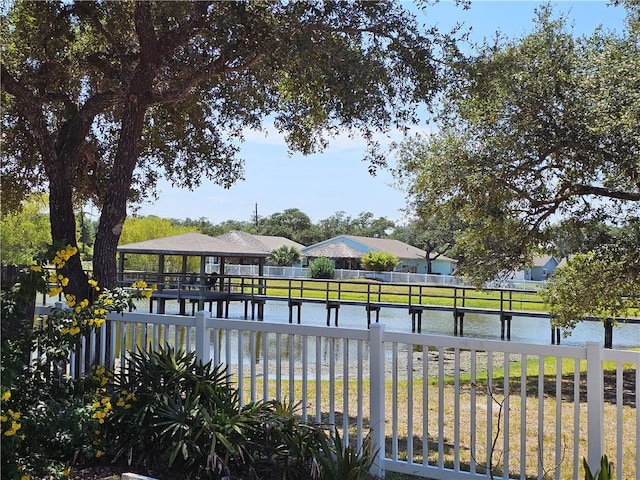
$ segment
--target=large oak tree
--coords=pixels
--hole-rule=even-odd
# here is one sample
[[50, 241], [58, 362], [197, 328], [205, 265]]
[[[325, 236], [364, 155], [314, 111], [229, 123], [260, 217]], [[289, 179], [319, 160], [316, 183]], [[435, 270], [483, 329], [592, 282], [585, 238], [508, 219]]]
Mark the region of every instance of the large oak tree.
[[[3, 53], [1, 66], [2, 106], [2, 205], [5, 210], [17, 205], [25, 191], [49, 191], [52, 241], [76, 244], [74, 203], [91, 200], [101, 211], [93, 261], [94, 275], [103, 286], [113, 287], [116, 279], [116, 247], [129, 204], [154, 193], [155, 181], [163, 176], [179, 186], [195, 187], [207, 178], [226, 188], [242, 177], [242, 161], [236, 156], [244, 128], [259, 128], [267, 118], [284, 134], [291, 150], [309, 153], [322, 150], [339, 128], [357, 132], [369, 141], [372, 169], [383, 159], [376, 152], [375, 134], [417, 121], [416, 105], [431, 101], [438, 78], [433, 56], [435, 32], [421, 33], [412, 14], [396, 2], [321, 2], [317, 1], [245, 2], [33, 2], [25, 1], [12, 4], [2, 20]], [[70, 292], [82, 294], [87, 281], [76, 255], [66, 266]]]
[[[523, 38], [486, 44], [466, 58], [458, 59], [443, 106], [441, 128], [435, 134], [407, 141], [401, 150], [398, 177], [407, 189], [410, 204], [421, 218], [457, 218], [464, 227], [456, 232], [456, 243], [465, 261], [460, 265], [462, 272], [479, 284], [505, 272], [512, 272], [550, 244], [553, 226], [562, 220], [575, 228], [603, 224], [625, 226], [640, 216], [640, 7], [629, 2], [627, 30], [618, 34], [600, 29], [587, 37], [575, 38], [563, 17], [555, 17], [549, 6], [539, 9], [535, 30]], [[629, 252], [629, 261], [620, 263], [632, 272], [638, 270], [636, 252]]]

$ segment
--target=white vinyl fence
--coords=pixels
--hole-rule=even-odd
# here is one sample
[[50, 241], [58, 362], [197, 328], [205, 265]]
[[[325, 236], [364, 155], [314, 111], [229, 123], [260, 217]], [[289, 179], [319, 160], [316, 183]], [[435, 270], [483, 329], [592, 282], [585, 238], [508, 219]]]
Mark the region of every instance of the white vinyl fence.
[[[133, 346], [149, 348], [164, 344], [196, 352], [200, 360], [225, 364], [243, 402], [276, 399], [298, 404], [301, 420], [322, 423], [336, 429], [353, 445], [361, 446], [368, 435], [379, 450], [372, 472], [378, 475], [393, 471], [438, 479], [462, 479], [489, 478], [488, 467], [496, 478], [532, 478], [583, 479], [582, 458], [586, 457], [595, 471], [604, 452], [614, 464], [616, 479], [636, 479], [640, 472], [640, 416], [637, 409], [640, 398], [640, 352], [603, 349], [597, 342], [581, 347], [538, 345], [386, 331], [384, 324], [375, 324], [368, 330], [212, 318], [208, 312], [198, 312], [195, 317], [133, 313], [110, 315], [111, 343], [106, 345], [104, 330], [98, 334], [112, 361], [109, 368], [126, 368], [127, 353]], [[93, 359], [105, 363], [104, 352]]]
[[[473, 286], [466, 283], [459, 277], [451, 275], [429, 274], [424, 274], [404, 272], [378, 272], [362, 270], [336, 269], [334, 279], [339, 280], [346, 280], [363, 278], [391, 283], [422, 283], [430, 285], [449, 286]], [[537, 291], [545, 282], [519, 279], [509, 279], [511, 280], [488, 282], [484, 288], [502, 288]], [[267, 277], [286, 278], [307, 278], [307, 268], [301, 267], [282, 267], [265, 265], [263, 275]], [[225, 264], [225, 274], [243, 276], [259, 276], [259, 265]]]

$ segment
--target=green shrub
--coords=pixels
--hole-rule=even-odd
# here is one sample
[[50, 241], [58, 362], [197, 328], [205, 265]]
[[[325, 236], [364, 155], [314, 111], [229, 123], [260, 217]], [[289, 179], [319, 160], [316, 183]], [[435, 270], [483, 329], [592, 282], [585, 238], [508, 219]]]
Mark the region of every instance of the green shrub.
[[585, 480], [610, 480], [614, 478], [613, 473], [613, 463], [609, 461], [606, 455], [602, 455], [600, 463], [601, 469], [594, 474], [592, 473], [586, 460], [583, 457], [583, 464], [585, 471]]
[[[107, 433], [113, 445], [113, 454], [116, 459], [125, 455], [136, 465], [145, 465], [150, 471], [174, 469], [176, 477], [205, 478], [280, 479], [343, 478], [332, 476], [336, 472], [351, 472], [346, 478], [363, 478], [353, 472], [364, 471], [368, 456], [363, 459], [349, 447], [343, 449], [320, 425], [301, 422], [294, 406], [275, 401], [251, 403], [240, 407], [237, 390], [232, 387], [222, 366], [214, 368], [197, 362], [194, 354], [165, 348], [155, 352], [139, 352], [132, 355], [128, 368], [114, 376], [113, 414], [109, 418]], [[337, 444], [342, 449], [338, 456], [333, 449]]]
[[335, 267], [333, 261], [328, 258], [324, 257], [319, 257], [312, 260], [308, 267], [307, 274], [308, 278], [321, 279], [333, 279], [335, 275]]
[[328, 435], [321, 439], [319, 453], [317, 456], [323, 474], [323, 478], [331, 479], [352, 480], [363, 480], [368, 478], [368, 474], [376, 455], [373, 449], [371, 438], [367, 435], [361, 449], [357, 449], [350, 445], [345, 445], [338, 431], [333, 431]]
[[[107, 379], [103, 367], [96, 368], [93, 375], [80, 380], [67, 378], [66, 372], [71, 352], [89, 333], [103, 325], [109, 311], [122, 311], [128, 307], [129, 295], [121, 290], [101, 291], [91, 279], [89, 285], [95, 289], [97, 298], [94, 302], [76, 299], [70, 295], [65, 296], [67, 308], [54, 308], [49, 315], [34, 322], [33, 311], [36, 294], [46, 292], [50, 283], [56, 284], [48, 293], [55, 297], [69, 281], [61, 274], [66, 261], [78, 251], [73, 246], [51, 248], [37, 264], [30, 266], [16, 278], [14, 285], [0, 296], [2, 323], [1, 370], [1, 460], [2, 478], [18, 478], [43, 477], [60, 478], [68, 474], [72, 465], [100, 458], [104, 452], [103, 423], [112, 408], [106, 390]], [[57, 266], [55, 274], [49, 275], [43, 265], [51, 263]], [[37, 346], [39, 355], [34, 359], [29, 358]]]
[[393, 271], [396, 266], [401, 262], [398, 257], [391, 253], [385, 252], [370, 252], [361, 257], [361, 267], [365, 270], [381, 272], [384, 271]]
[[241, 453], [242, 433], [243, 428], [238, 407], [237, 392], [228, 385], [226, 372], [222, 366], [212, 368], [211, 363], [204, 365], [195, 361], [195, 353], [186, 353], [169, 348], [151, 352], [142, 351], [132, 354], [127, 368], [114, 376], [114, 394], [112, 401], [114, 412], [109, 421], [109, 430], [115, 458], [125, 455], [136, 465], [143, 464], [150, 468], [161, 467], [177, 467], [198, 472], [207, 470], [208, 458], [215, 458], [221, 467], [226, 467], [233, 456]]

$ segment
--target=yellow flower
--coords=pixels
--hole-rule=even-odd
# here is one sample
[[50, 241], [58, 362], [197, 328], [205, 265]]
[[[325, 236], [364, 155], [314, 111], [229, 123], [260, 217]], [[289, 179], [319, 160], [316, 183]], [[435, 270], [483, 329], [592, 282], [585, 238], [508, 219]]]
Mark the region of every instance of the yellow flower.
[[39, 265], [32, 265], [30, 268], [31, 271], [34, 272], [42, 272], [42, 267]]
[[147, 298], [150, 298], [152, 295], [152, 291], [150, 290], [144, 290], [143, 292], [142, 290], [142, 295]]
[[4, 435], [7, 436], [12, 436], [16, 434], [16, 431], [11, 429], [6, 431], [5, 431]]
[[60, 329], [60, 333], [64, 335], [68, 334], [69, 332], [69, 328], [65, 327], [61, 328]]
[[101, 450], [96, 451], [96, 455], [95, 453], [96, 458], [99, 458], [103, 456], [104, 454], [105, 453]]
[[62, 287], [56, 287], [49, 290], [48, 295], [52, 297], [55, 296], [56, 296], [62, 292]]
[[[31, 479], [30, 475], [25, 474], [20, 477], [20, 480], [29, 480]], [[68, 477], [68, 474], [67, 475]]]
[[7, 413], [14, 419], [16, 420], [20, 418], [20, 412], [14, 412], [13, 410], [9, 409], [8, 409]]
[[4, 401], [8, 401], [11, 397], [11, 392], [10, 390], [6, 390], [6, 391], [2, 393], [2, 400]]
[[69, 278], [65, 277], [64, 277], [60, 279], [60, 283], [63, 287], [68, 285], [69, 283]]
[[122, 407], [125, 405], [125, 402], [123, 398], [119, 398], [119, 399], [116, 404], [117, 406]]
[[55, 275], [51, 275], [48, 279], [48, 282], [51, 283], [57, 283], [57, 277]]
[[80, 327], [76, 326], [77, 327], [72, 327], [69, 331], [70, 334], [73, 335], [77, 335], [81, 331]]
[[8, 419], [9, 418], [5, 415], [0, 415], [0, 421], [2, 422], [6, 422]]
[[93, 408], [98, 408], [100, 407], [100, 403], [96, 401], [97, 402], [93, 402], [92, 405]]

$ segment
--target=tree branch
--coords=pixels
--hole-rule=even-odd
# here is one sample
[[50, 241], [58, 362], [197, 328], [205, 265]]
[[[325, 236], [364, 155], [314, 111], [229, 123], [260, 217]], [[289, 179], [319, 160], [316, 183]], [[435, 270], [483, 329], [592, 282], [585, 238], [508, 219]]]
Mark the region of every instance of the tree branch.
[[151, 104], [167, 104], [179, 102], [185, 98], [193, 88], [206, 78], [214, 76], [222, 76], [227, 74], [245, 70], [255, 66], [265, 55], [261, 53], [256, 55], [249, 60], [236, 66], [230, 66], [225, 63], [225, 54], [221, 54], [211, 65], [211, 68], [206, 68], [196, 72], [192, 77], [188, 79], [172, 90], [168, 90], [162, 93], [152, 94], [150, 101]]
[[46, 165], [49, 159], [46, 154], [55, 152], [55, 144], [53, 136], [49, 132], [47, 122], [43, 113], [42, 102], [27, 88], [10, 74], [4, 63], [0, 62], [0, 85], [2, 89], [13, 96], [19, 115], [23, 117], [31, 126], [32, 130], [32, 134], [40, 152], [43, 153], [43, 161]]

